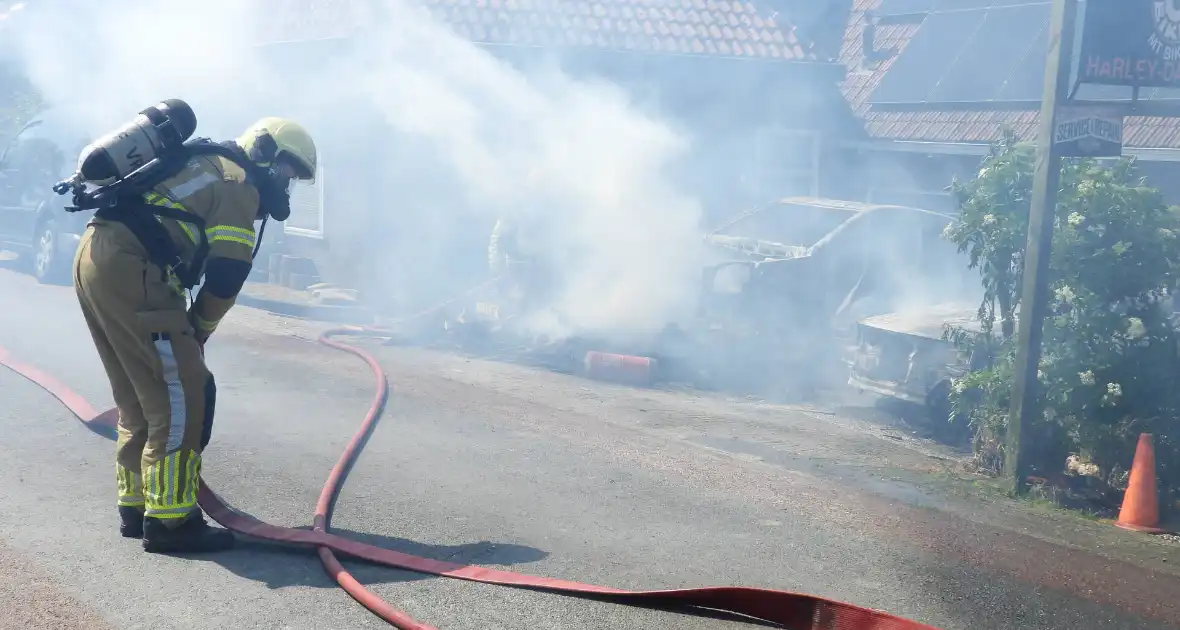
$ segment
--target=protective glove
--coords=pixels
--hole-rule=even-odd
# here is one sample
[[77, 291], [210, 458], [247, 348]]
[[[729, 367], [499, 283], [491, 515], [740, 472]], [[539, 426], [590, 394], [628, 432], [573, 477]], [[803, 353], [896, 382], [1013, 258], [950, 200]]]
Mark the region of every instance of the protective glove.
[[203, 357], [204, 351], [204, 347], [207, 341], [211, 336], [216, 328], [216, 324], [211, 324], [200, 317], [191, 309], [188, 313], [188, 318], [194, 332], [194, 337], [200, 346]]

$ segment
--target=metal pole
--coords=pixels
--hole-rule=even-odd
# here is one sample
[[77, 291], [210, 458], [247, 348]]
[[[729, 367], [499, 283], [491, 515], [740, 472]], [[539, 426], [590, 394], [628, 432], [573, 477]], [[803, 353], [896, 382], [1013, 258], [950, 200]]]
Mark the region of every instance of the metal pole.
[[1058, 102], [1068, 97], [1078, 0], [1054, 0], [1051, 11], [1048, 53], [1036, 149], [1036, 157], [1017, 331], [1016, 371], [1008, 417], [1005, 471], [1016, 493], [1026, 492], [1029, 463], [1026, 445], [1022, 438], [1042, 411], [1039, 398], [1038, 368], [1040, 364], [1043, 323], [1048, 303], [1048, 275], [1061, 162], [1059, 148], [1053, 142]]

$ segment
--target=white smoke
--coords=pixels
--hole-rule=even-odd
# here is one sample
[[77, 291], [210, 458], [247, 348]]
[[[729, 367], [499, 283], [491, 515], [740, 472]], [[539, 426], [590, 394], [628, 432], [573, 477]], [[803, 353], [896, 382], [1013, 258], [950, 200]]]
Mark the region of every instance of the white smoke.
[[[557, 265], [561, 285], [553, 304], [571, 328], [648, 333], [683, 315], [691, 305], [700, 268], [699, 204], [679, 191], [668, 169], [690, 146], [685, 135], [630, 100], [624, 91], [603, 81], [577, 80], [563, 73], [556, 63], [538, 63], [527, 73], [500, 60], [409, 3], [382, 2], [383, 14], [363, 17], [369, 30], [313, 62], [292, 43], [268, 50], [255, 46], [264, 28], [297, 16], [274, 14], [277, 3], [211, 0], [204, 2], [121, 2], [117, 11], [105, 3], [39, 4], [25, 14], [15, 36], [27, 74], [48, 101], [97, 136], [118, 125], [146, 106], [165, 98], [183, 98], [196, 109], [200, 136], [234, 138], [250, 121], [268, 114], [298, 119], [315, 135], [324, 157], [325, 187], [349, 187], [349, 203], [327, 204], [325, 222], [347, 238], [382, 239], [381, 230], [390, 231], [375, 256], [355, 263], [396, 290], [405, 283], [455, 287], [480, 278], [441, 277], [448, 253], [437, 251], [465, 230], [480, 232], [464, 241], [482, 248], [495, 216], [513, 216], [546, 226], [545, 252]], [[467, 225], [470, 216], [482, 217], [480, 225]]]

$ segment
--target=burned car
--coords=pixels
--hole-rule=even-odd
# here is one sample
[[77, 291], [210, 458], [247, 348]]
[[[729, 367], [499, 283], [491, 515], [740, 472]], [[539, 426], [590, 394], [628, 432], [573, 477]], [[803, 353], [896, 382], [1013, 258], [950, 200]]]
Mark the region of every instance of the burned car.
[[[978, 303], [955, 302], [935, 305], [903, 312], [896, 312], [864, 318], [857, 323], [856, 345], [848, 350], [849, 384], [861, 392], [870, 392], [886, 399], [903, 403], [918, 411], [917, 418], [928, 424], [936, 437], [948, 443], [964, 443], [971, 437], [966, 417], [952, 414], [950, 398], [954, 380], [972, 371], [986, 368], [990, 358], [985, 347], [977, 344], [972, 351], [959, 350], [948, 337], [948, 331], [960, 331], [970, 336], [981, 335], [982, 327], [978, 317]], [[992, 333], [996, 344], [1003, 342], [1001, 333], [997, 330]], [[966, 394], [969, 401], [980, 393], [969, 390]]]
[[[660, 379], [684, 382], [700, 388], [753, 394], [775, 399], [811, 397], [823, 390], [844, 389], [847, 381], [846, 348], [854, 343], [856, 322], [862, 318], [933, 302], [957, 291], [951, 270], [961, 262], [954, 247], [940, 236], [953, 217], [916, 208], [803, 197], [782, 199], [741, 213], [702, 236], [709, 257], [702, 270], [696, 309], [655, 337], [622, 349], [600, 340], [590, 345], [607, 351], [655, 357], [661, 367]], [[494, 293], [486, 298], [477, 297], [450, 320], [465, 329], [476, 323], [505, 335], [503, 309], [514, 302]], [[499, 261], [503, 236], [498, 229], [489, 248], [489, 263]]]
[[928, 407], [937, 413], [943, 411], [952, 381], [967, 372], [970, 367], [970, 357], [965, 356], [943, 337], [949, 327], [977, 333], [981, 329], [976, 314], [977, 308], [965, 303], [953, 303], [933, 306], [915, 311], [890, 313], [864, 318], [856, 324], [856, 343], [849, 355], [850, 372], [848, 384], [858, 389], [909, 403]]
[[[720, 340], [717, 351], [736, 355], [726, 368], [747, 384], [755, 375], [762, 381], [761, 390], [787, 387], [815, 392], [846, 381], [845, 349], [854, 342], [856, 322], [866, 317], [943, 301], [969, 289], [966, 267], [954, 246], [940, 237], [953, 216], [915, 208], [809, 198], [787, 198], [740, 215], [705, 237], [716, 257], [704, 271], [697, 328]], [[737, 366], [757, 366], [757, 370], [733, 370]]]

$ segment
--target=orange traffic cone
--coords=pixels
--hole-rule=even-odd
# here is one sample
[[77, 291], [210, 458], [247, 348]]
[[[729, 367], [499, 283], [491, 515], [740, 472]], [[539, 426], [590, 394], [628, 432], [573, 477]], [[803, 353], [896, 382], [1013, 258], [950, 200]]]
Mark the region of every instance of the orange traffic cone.
[[1154, 451], [1151, 433], [1142, 433], [1139, 438], [1130, 473], [1128, 484], [1116, 526], [1130, 530], [1149, 533], [1161, 533], [1159, 526], [1159, 516]]

